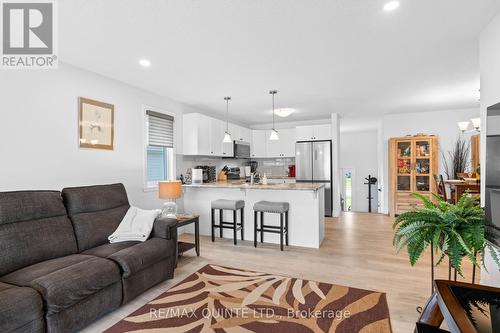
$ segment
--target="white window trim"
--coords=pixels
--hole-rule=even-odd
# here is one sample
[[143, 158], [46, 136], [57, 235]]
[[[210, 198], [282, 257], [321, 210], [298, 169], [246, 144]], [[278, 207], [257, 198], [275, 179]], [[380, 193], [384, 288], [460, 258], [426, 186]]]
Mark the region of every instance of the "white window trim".
[[174, 140], [173, 149], [173, 157], [168, 168], [169, 172], [168, 179], [171, 180], [175, 179], [176, 171], [176, 121], [177, 115], [174, 113], [166, 111], [156, 107], [147, 105], [142, 105], [143, 129], [143, 142], [142, 146], [143, 174], [143, 192], [151, 192], [158, 191], [157, 185], [151, 185], [148, 183], [147, 170], [147, 158], [148, 136], [148, 119], [147, 112], [148, 110], [164, 114], [174, 117], [173, 136]]

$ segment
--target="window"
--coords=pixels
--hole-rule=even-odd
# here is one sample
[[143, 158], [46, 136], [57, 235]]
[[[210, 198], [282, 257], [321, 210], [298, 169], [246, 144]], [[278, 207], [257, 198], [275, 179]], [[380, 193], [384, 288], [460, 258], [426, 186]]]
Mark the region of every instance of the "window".
[[147, 141], [146, 176], [146, 187], [155, 187], [160, 180], [173, 179], [175, 173], [174, 160], [175, 156], [174, 151], [174, 118], [169, 115], [149, 110], [146, 110]]

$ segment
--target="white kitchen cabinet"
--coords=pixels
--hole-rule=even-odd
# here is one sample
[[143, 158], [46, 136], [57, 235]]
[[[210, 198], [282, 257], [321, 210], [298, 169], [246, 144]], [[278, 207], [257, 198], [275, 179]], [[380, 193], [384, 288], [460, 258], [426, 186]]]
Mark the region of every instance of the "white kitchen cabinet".
[[267, 157], [267, 149], [266, 144], [267, 140], [266, 133], [268, 131], [262, 130], [253, 130], [251, 131], [252, 135], [251, 156], [253, 158], [263, 158]]
[[296, 134], [295, 129], [278, 129], [279, 136], [279, 140], [269, 140], [269, 138], [271, 131], [266, 131], [266, 149], [267, 153], [266, 156], [270, 158], [291, 157], [295, 157], [295, 138]]
[[224, 122], [220, 120], [197, 113], [193, 113], [183, 115], [183, 155], [208, 156], [223, 156], [223, 144], [222, 142], [224, 134]]
[[210, 132], [210, 156], [223, 156], [223, 141], [225, 129], [225, 123], [222, 121], [214, 118], [210, 118], [209, 124]]
[[308, 141], [313, 139], [314, 135], [314, 131], [313, 126], [297, 126], [296, 129], [296, 140], [299, 141]]
[[250, 129], [234, 124], [229, 124], [229, 130], [233, 140], [236, 141], [246, 142], [251, 143], [252, 139], [252, 134]]
[[315, 125], [314, 128], [314, 140], [331, 140], [331, 125], [329, 124], [324, 124], [322, 125]]
[[327, 140], [331, 139], [331, 124], [323, 124], [319, 125], [296, 126], [296, 141], [304, 141]]

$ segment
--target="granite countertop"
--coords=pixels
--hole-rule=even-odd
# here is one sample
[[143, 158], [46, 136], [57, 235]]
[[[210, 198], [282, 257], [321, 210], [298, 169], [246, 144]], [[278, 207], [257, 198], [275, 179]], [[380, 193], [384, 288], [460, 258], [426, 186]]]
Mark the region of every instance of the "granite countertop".
[[293, 190], [312, 191], [316, 191], [325, 186], [324, 184], [316, 183], [307, 183], [279, 184], [269, 184], [265, 185], [259, 184], [251, 184], [240, 181], [235, 181], [221, 182], [217, 181], [219, 182], [183, 185], [183, 187], [192, 188], [221, 188], [244, 189], [250, 189], [273, 190]]

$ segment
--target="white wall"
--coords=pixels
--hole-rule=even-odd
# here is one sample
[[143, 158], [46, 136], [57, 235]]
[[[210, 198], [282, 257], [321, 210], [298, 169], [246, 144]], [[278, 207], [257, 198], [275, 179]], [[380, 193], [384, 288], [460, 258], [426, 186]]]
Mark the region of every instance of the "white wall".
[[[500, 102], [500, 14], [498, 14], [490, 23], [481, 34], [480, 45], [481, 88], [481, 116], [482, 124], [486, 124], [486, 113], [488, 107]], [[481, 283], [500, 287], [500, 272], [490, 256], [487, 256], [485, 262], [487, 271], [483, 269], [481, 273]], [[486, 140], [486, 131], [483, 130], [481, 134], [481, 146], [485, 148]], [[481, 149], [481, 165], [486, 166], [485, 150]], [[484, 181], [481, 181], [482, 193], [481, 197], [484, 198]], [[485, 174], [484, 169], [481, 174]]]
[[[53, 189], [58, 190], [70, 186], [124, 182], [132, 204], [147, 208], [158, 207], [160, 203], [156, 198], [157, 192], [143, 192], [144, 143], [143, 138], [143, 104], [181, 115], [184, 106], [176, 102], [144, 91], [105, 77], [64, 64], [60, 64], [59, 69], [44, 71], [1, 71], [0, 76], [0, 191], [28, 189]], [[78, 149], [78, 100], [79, 96], [114, 104], [115, 108], [115, 146], [113, 151]], [[182, 147], [180, 132], [182, 117], [175, 118], [177, 147]]]
[[332, 173], [333, 177], [332, 182], [332, 216], [336, 217], [340, 216], [341, 210], [340, 195], [341, 167], [341, 163], [340, 148], [342, 144], [340, 134], [340, 125], [341, 121], [339, 115], [335, 113], [331, 113], [331, 124], [332, 146]]
[[[359, 212], [368, 212], [368, 186], [364, 184], [366, 178], [369, 174], [374, 177], [378, 177], [378, 135], [377, 130], [366, 130], [368, 131], [341, 132], [340, 137], [342, 143], [340, 147], [340, 151], [341, 169], [354, 169], [355, 171], [352, 187], [352, 211]], [[377, 201], [372, 201], [372, 212], [377, 212]], [[377, 185], [371, 187], [376, 197]]]
[[[383, 147], [382, 149], [384, 153], [383, 160], [384, 170], [382, 191], [383, 199], [383, 203], [382, 212], [388, 213], [388, 193], [389, 189], [388, 182], [388, 140], [392, 137], [397, 137], [422, 133], [429, 135], [436, 135], [438, 139], [440, 150], [446, 152], [452, 149], [454, 142], [461, 134], [457, 124], [458, 121], [470, 121], [471, 118], [475, 118], [479, 116], [479, 109], [465, 109], [461, 110], [445, 110], [429, 112], [409, 113], [384, 115], [382, 123]], [[444, 174], [443, 164], [440, 155], [439, 165], [440, 173]], [[465, 135], [470, 138], [470, 133]]]

